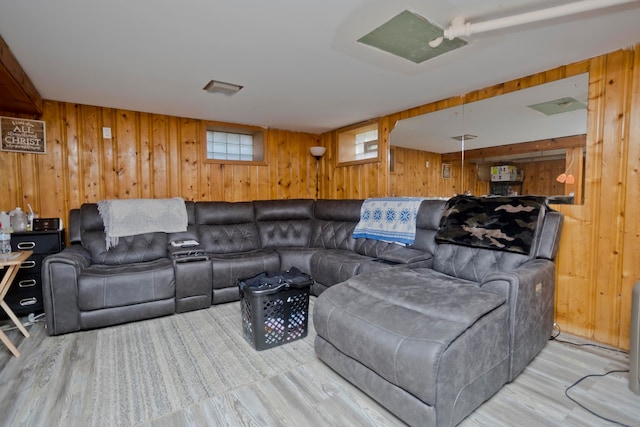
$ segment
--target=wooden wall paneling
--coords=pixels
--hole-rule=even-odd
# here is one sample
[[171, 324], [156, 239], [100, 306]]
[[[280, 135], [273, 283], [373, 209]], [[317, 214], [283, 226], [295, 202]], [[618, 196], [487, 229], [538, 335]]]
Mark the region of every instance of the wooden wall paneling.
[[[577, 205], [554, 205], [554, 209], [564, 213], [564, 222], [556, 265], [557, 270], [556, 277], [557, 277], [555, 302], [555, 320], [562, 331], [586, 337], [592, 335], [593, 329], [593, 314], [591, 274], [590, 264], [592, 258], [586, 254], [593, 246], [592, 237], [588, 231], [590, 227], [589, 223], [581, 218], [584, 207]], [[575, 248], [583, 248], [587, 250], [580, 250]]]
[[152, 146], [150, 137], [151, 135], [151, 114], [141, 113], [138, 116], [139, 121], [137, 131], [136, 139], [139, 145], [137, 172], [138, 178], [138, 193], [140, 198], [152, 198], [151, 187], [153, 180]]
[[[60, 117], [60, 109], [51, 105], [50, 103], [45, 103], [42, 107], [48, 111], [48, 116], [53, 118], [47, 125], [47, 140], [46, 155], [35, 155], [37, 176], [34, 191], [34, 199], [30, 203], [33, 209], [43, 217], [55, 217], [66, 218], [68, 207], [66, 203], [66, 194], [65, 189], [67, 170], [66, 164], [67, 156], [66, 157], [67, 150], [60, 137], [61, 133], [60, 126], [63, 122]], [[42, 197], [50, 198], [64, 202], [59, 204], [52, 204], [42, 201]]]
[[567, 149], [567, 153], [565, 169], [569, 170], [569, 173], [574, 175], [576, 181], [572, 184], [566, 183], [559, 186], [561, 192], [556, 194], [564, 194], [568, 195], [572, 193], [574, 194], [575, 202], [578, 204], [582, 203], [582, 184], [584, 176], [584, 161], [582, 148], [574, 148], [570, 149]]
[[621, 258], [622, 246], [622, 232], [624, 224], [624, 216], [622, 184], [622, 174], [626, 169], [623, 163], [623, 145], [625, 133], [625, 114], [628, 80], [632, 64], [632, 53], [627, 50], [608, 55], [606, 69], [607, 84], [605, 90], [606, 107], [604, 111], [602, 133], [606, 148], [602, 152], [602, 169], [608, 172], [602, 176], [598, 214], [595, 218], [597, 227], [598, 241], [596, 256], [598, 265], [607, 267], [596, 269], [594, 278], [596, 287], [595, 300], [595, 315], [594, 322], [597, 326], [594, 332], [594, 338], [599, 341], [609, 341], [619, 335]]
[[310, 188], [313, 184], [315, 190], [315, 176], [309, 180], [309, 160], [311, 157], [305, 140], [298, 134], [294, 132], [287, 132], [289, 135], [289, 151], [291, 155], [292, 187], [294, 186], [291, 198], [305, 198], [310, 196]]
[[137, 126], [138, 118], [138, 114], [131, 111], [117, 110], [116, 115], [115, 128], [117, 145], [114, 145], [115, 153], [115, 174], [117, 181], [117, 196], [120, 198], [139, 198], [138, 187], [139, 172], [138, 165], [140, 161], [138, 154], [140, 150]]
[[34, 205], [37, 197], [38, 174], [39, 176], [38, 161], [37, 156], [44, 156], [42, 155], [20, 153], [18, 155], [21, 190], [19, 195], [20, 197], [16, 205], [20, 207], [26, 212], [27, 207], [27, 203]]
[[257, 165], [251, 167], [251, 178], [253, 193], [252, 200], [260, 199], [264, 199], [269, 198], [269, 176], [268, 172], [269, 166], [264, 166]]
[[152, 198], [164, 198], [168, 197], [169, 191], [169, 179], [170, 174], [168, 173], [169, 165], [169, 146], [168, 148], [169, 135], [168, 116], [153, 114], [151, 117], [151, 161], [153, 173], [150, 183]]
[[223, 172], [222, 177], [223, 195], [222, 200], [227, 201], [232, 201], [236, 200], [234, 194], [234, 175], [235, 165], [229, 164], [223, 168], [221, 172]]
[[[98, 107], [76, 105], [74, 113], [78, 131], [77, 135], [79, 146], [79, 150], [82, 156], [80, 166], [81, 174], [80, 179], [81, 187], [80, 194], [82, 198], [82, 203], [87, 203], [96, 202], [102, 198], [108, 198], [104, 188], [109, 188], [112, 192], [115, 187], [115, 183], [107, 181], [107, 174], [111, 175], [107, 169], [109, 167], [113, 167], [111, 160], [111, 140], [106, 144], [102, 144], [102, 137], [98, 138]], [[111, 125], [110, 120], [107, 126]]]
[[233, 197], [232, 201], [247, 201], [251, 199], [251, 193], [250, 188], [251, 184], [250, 180], [249, 167], [244, 165], [233, 165], [233, 178], [232, 183], [233, 193]]
[[276, 179], [272, 182], [273, 199], [286, 199], [291, 198], [291, 183], [292, 179], [291, 174], [291, 155], [287, 149], [287, 142], [283, 137], [283, 133], [275, 130], [273, 133], [275, 145], [272, 159], [274, 159], [276, 163], [272, 163], [276, 174]]
[[200, 145], [201, 135], [198, 121], [191, 119], [186, 119], [182, 118], [180, 121], [179, 132], [180, 138], [179, 142], [180, 164], [178, 170], [180, 173], [180, 190], [178, 195], [186, 200], [198, 200], [200, 195], [200, 187], [199, 189], [200, 178], [201, 156], [204, 151], [203, 147]]
[[[570, 189], [568, 184], [560, 184], [555, 178], [566, 170], [567, 164], [566, 160], [558, 159], [559, 160], [534, 161], [518, 163], [517, 167], [522, 169], [524, 176], [522, 190], [522, 194], [558, 195], [567, 194]], [[579, 185], [574, 183], [572, 187], [576, 187]]]
[[[119, 133], [117, 125], [118, 121], [118, 110], [110, 108], [97, 108], [97, 123], [94, 124], [90, 135], [86, 134], [83, 137], [97, 140], [100, 147], [99, 151], [102, 155], [102, 162], [101, 166], [103, 183], [102, 186], [102, 195], [97, 199], [125, 198], [124, 194], [120, 194], [119, 163], [118, 165], [119, 155], [118, 146], [120, 142], [118, 135]], [[111, 132], [112, 138], [103, 138], [102, 131], [103, 126], [111, 128]], [[123, 146], [127, 142], [124, 138], [122, 142]]]
[[182, 119], [178, 117], [169, 117], [168, 162], [168, 169], [167, 171], [169, 179], [169, 192], [167, 197], [176, 197], [181, 196], [182, 187], [181, 178], [182, 180], [181, 167], [182, 163], [180, 145], [180, 141], [182, 141], [182, 136], [180, 127]]
[[297, 132], [292, 132], [286, 131], [289, 133], [292, 170], [294, 175], [293, 180], [295, 188], [291, 198], [315, 198], [315, 160], [309, 152], [309, 148], [312, 144], [312, 140]]
[[[0, 35], [0, 89], [3, 95], [0, 101], [0, 109], [14, 111], [31, 115], [23, 118], [35, 118], [43, 113], [43, 99], [28, 76], [22, 68], [19, 63], [2, 37]], [[11, 113], [7, 115], [13, 117], [15, 113]]]
[[[56, 108], [61, 111], [60, 138], [65, 146], [67, 155], [64, 161], [64, 167], [68, 173], [64, 176], [67, 180], [66, 185], [65, 197], [63, 203], [66, 203], [65, 212], [74, 207], [78, 207], [85, 201], [84, 197], [83, 164], [84, 153], [78, 132], [81, 128], [78, 123], [78, 109], [76, 105], [65, 103], [55, 103], [50, 101], [46, 101], [52, 108]], [[45, 114], [51, 110], [45, 108]], [[54, 117], [48, 121], [56, 120]], [[51, 200], [46, 202], [50, 204]]]
[[266, 143], [265, 151], [267, 152], [269, 167], [268, 165], [269, 180], [268, 178], [269, 186], [269, 199], [278, 199], [279, 190], [278, 187], [280, 178], [279, 175], [279, 169], [274, 166], [274, 162], [278, 160], [278, 143], [277, 130], [270, 129], [266, 131], [265, 138], [265, 145]]
[[209, 172], [209, 178], [210, 182], [209, 185], [210, 191], [209, 196], [206, 200], [225, 200], [224, 197], [225, 192], [224, 191], [224, 176], [225, 164], [208, 164], [207, 168]]
[[621, 347], [630, 348], [630, 329], [632, 290], [636, 282], [640, 281], [640, 168], [640, 109], [640, 44], [634, 48], [634, 63], [631, 75], [631, 91], [628, 111], [635, 112], [628, 115], [628, 136], [625, 147], [626, 151], [624, 158], [627, 166], [624, 187], [625, 209], [625, 217], [622, 252], [621, 302], [620, 307], [621, 319], [618, 339]]
[[584, 205], [558, 205], [554, 207], [564, 214], [564, 223], [556, 265], [557, 271], [555, 318], [562, 330], [581, 336], [593, 338], [594, 328], [595, 306], [594, 302], [595, 288], [594, 273], [599, 264], [596, 255], [596, 248], [599, 242], [594, 221], [597, 216], [602, 172], [601, 162], [603, 147], [601, 128], [602, 117], [605, 107], [606, 65], [605, 56], [589, 60], [589, 92], [586, 149], [586, 162], [588, 166], [585, 176], [585, 197]]
[[[201, 166], [200, 173], [200, 191], [199, 200], [217, 200], [213, 197], [214, 189], [213, 179], [214, 165], [203, 161]], [[204, 153], [204, 147], [200, 156], [203, 160], [207, 156]], [[202, 139], [201, 144], [206, 145], [206, 139]], [[203, 127], [205, 125], [202, 124], [199, 126]]]
[[323, 136], [323, 140], [326, 140], [327, 146], [326, 161], [330, 162], [327, 166], [328, 170], [327, 172], [329, 183], [328, 193], [325, 198], [334, 199], [342, 199], [346, 198], [346, 195], [344, 187], [344, 179], [346, 167], [336, 167], [338, 162], [337, 131], [331, 131]]

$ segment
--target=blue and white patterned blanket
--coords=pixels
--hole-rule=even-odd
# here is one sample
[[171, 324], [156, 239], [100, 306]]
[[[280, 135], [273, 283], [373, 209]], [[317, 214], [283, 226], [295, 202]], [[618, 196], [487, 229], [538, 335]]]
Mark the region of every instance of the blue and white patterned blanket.
[[417, 213], [421, 203], [426, 198], [408, 197], [401, 198], [376, 198], [366, 199], [363, 203], [361, 209], [361, 217], [359, 222], [353, 232], [353, 238], [365, 238], [405, 244], [413, 244], [415, 239]]

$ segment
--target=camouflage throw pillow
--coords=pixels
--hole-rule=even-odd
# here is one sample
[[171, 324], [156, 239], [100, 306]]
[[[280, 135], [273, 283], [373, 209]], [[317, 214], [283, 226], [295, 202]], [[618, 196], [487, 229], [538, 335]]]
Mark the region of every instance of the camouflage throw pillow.
[[460, 195], [453, 197], [448, 201], [440, 221], [439, 229], [435, 238], [439, 243], [451, 243], [467, 246], [529, 254], [538, 224], [541, 210], [546, 209], [546, 198], [534, 196], [494, 197], [477, 197]]

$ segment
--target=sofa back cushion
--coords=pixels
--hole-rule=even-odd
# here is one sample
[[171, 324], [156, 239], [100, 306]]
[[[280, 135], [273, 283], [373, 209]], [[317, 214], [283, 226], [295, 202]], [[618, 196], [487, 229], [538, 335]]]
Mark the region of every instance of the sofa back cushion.
[[207, 253], [216, 254], [223, 254], [250, 251], [260, 248], [260, 240], [255, 221], [254, 208], [252, 202], [197, 202], [195, 208], [195, 218], [197, 225], [199, 243]]
[[287, 200], [269, 200], [253, 202], [256, 222], [262, 248], [271, 247], [308, 247], [311, 237], [312, 223], [314, 211], [314, 201], [307, 199], [291, 199]]
[[167, 249], [168, 239], [166, 233], [146, 233], [138, 235], [120, 237], [117, 245], [106, 249], [106, 236], [104, 230], [104, 225], [96, 204], [83, 204], [80, 209], [80, 232], [81, 244], [89, 253], [93, 264], [117, 265], [151, 261], [167, 257]]
[[535, 243], [536, 233], [541, 227], [546, 207], [546, 198], [538, 196], [502, 197], [476, 197], [463, 195], [454, 197], [448, 201], [441, 219], [439, 229], [436, 235], [436, 240], [441, 243], [453, 243], [461, 245], [526, 254], [530, 254]]
[[310, 246], [313, 247], [331, 249], [342, 249], [355, 251], [356, 246], [356, 239], [352, 238], [353, 231], [360, 218], [360, 209], [362, 204], [362, 200], [318, 200], [315, 204], [314, 220], [313, 222]]
[[437, 243], [435, 240], [435, 236], [439, 228], [442, 216], [447, 200], [443, 199], [428, 199], [423, 200], [418, 211], [416, 221], [416, 234], [414, 242], [410, 247], [417, 249], [423, 250], [429, 253], [434, 254], [437, 248]]
[[508, 271], [516, 268], [530, 258], [526, 255], [488, 249], [475, 248], [453, 244], [440, 244], [435, 254], [433, 261], [433, 269], [448, 275], [480, 283], [482, 283], [487, 274], [498, 271]]

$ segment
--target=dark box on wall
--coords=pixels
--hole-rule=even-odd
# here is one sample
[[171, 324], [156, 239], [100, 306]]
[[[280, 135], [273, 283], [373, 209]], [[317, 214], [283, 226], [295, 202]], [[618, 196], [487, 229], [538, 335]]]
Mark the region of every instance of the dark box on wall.
[[47, 231], [58, 230], [60, 227], [60, 218], [34, 218], [32, 227], [33, 231]]

